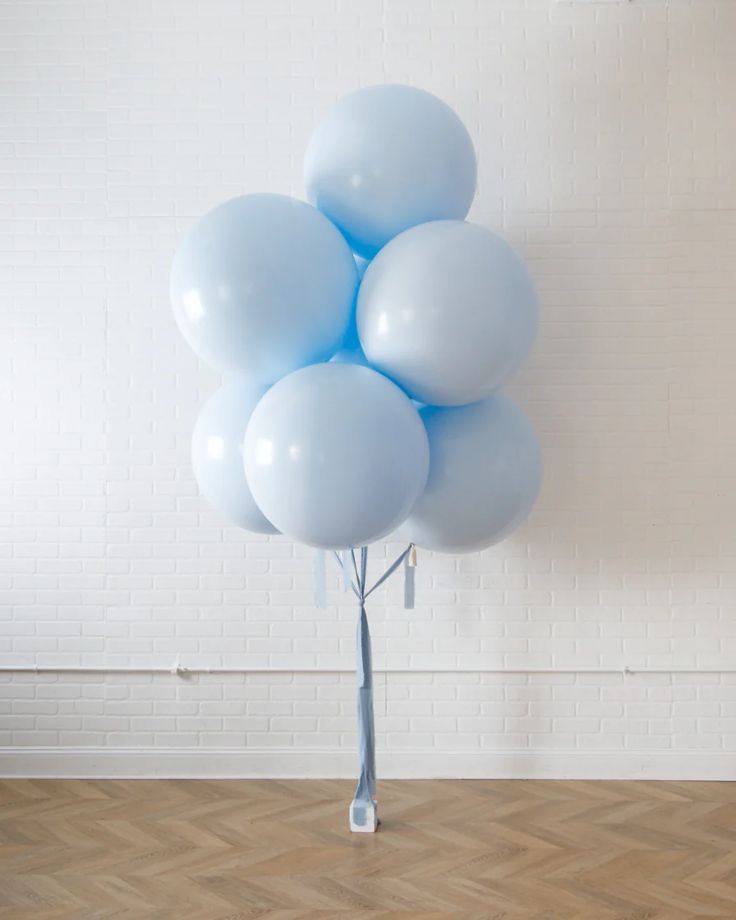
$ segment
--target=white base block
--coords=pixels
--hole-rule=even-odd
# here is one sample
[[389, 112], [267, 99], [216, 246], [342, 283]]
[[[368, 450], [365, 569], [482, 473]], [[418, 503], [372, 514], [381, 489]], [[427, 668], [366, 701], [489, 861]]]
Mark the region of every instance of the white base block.
[[364, 801], [353, 800], [350, 806], [349, 815], [351, 832], [372, 833], [376, 831], [378, 824], [377, 807], [375, 801], [369, 803]]

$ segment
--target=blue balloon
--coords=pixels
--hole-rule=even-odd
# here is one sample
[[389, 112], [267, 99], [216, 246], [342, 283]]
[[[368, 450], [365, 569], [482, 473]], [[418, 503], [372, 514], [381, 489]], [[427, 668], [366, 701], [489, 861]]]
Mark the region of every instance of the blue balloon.
[[402, 536], [421, 547], [442, 552], [460, 553], [483, 549], [505, 538], [522, 523], [534, 505], [542, 483], [542, 461], [540, 448], [532, 425], [521, 410], [509, 399], [500, 393], [483, 401], [459, 408], [425, 408], [421, 413], [428, 435], [430, 447], [430, 469], [426, 488], [400, 532]]
[[275, 194], [255, 194], [231, 199], [206, 214], [195, 224], [177, 251], [171, 271], [171, 297], [177, 322], [188, 343], [201, 358], [224, 372], [245, 371], [256, 383], [269, 384], [297, 368], [329, 358], [339, 346], [347, 328], [357, 284], [357, 269], [352, 254], [342, 235], [320, 212], [304, 202]]
[[308, 199], [335, 223], [356, 252], [369, 258], [396, 235], [413, 226], [432, 220], [465, 217], [473, 200], [476, 183], [476, 161], [472, 141], [460, 118], [442, 101], [428, 92], [404, 85], [381, 85], [360, 89], [339, 100], [318, 125], [310, 141], [305, 156], [305, 177]]
[[201, 411], [194, 428], [192, 440], [192, 465], [200, 490], [209, 503], [226, 519], [247, 530], [268, 534], [279, 533], [264, 516], [254, 501], [247, 483], [243, 466], [243, 445], [247, 424], [253, 410], [265, 392], [265, 388], [255, 385], [247, 378], [237, 376], [227, 382], [210, 398]]
[[502, 385], [520, 366], [533, 342], [537, 327], [538, 305], [533, 283], [520, 257], [503, 239], [481, 226], [460, 221], [436, 221], [408, 230], [388, 244], [371, 262], [360, 285], [357, 304], [357, 324], [361, 345], [369, 363], [398, 383], [413, 398], [428, 405], [460, 406], [483, 398]]
[[305, 544], [328, 549], [342, 549], [369, 544], [391, 532], [406, 518], [426, 483], [429, 459], [427, 438], [422, 421], [406, 396], [391, 381], [367, 368], [349, 364], [329, 363], [304, 368], [282, 379], [267, 392], [253, 412], [246, 432], [244, 454], [246, 475], [253, 496], [266, 517], [284, 534]]

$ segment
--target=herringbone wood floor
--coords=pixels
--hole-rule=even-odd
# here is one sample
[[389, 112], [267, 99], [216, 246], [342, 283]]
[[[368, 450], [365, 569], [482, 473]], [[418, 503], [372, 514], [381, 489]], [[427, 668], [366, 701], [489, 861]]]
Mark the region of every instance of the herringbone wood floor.
[[0, 917], [42, 920], [101, 918], [182, 918], [200, 920], [247, 918], [490, 918], [517, 920], [677, 920], [695, 917], [736, 919], [736, 784], [645, 782], [428, 781], [380, 783], [382, 827], [377, 835], [351, 835], [345, 827], [352, 783], [340, 781], [59, 781], [0, 780]]

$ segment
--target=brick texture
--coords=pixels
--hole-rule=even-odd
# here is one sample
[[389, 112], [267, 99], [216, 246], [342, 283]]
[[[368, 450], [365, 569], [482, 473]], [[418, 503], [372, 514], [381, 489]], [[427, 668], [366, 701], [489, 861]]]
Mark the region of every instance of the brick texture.
[[[381, 750], [548, 751], [727, 752], [736, 749], [736, 537], [735, 184], [736, 113], [734, 109], [736, 4], [723, 0], [556, 3], [551, 0], [216, 0], [125, 0], [6, 0], [0, 3], [0, 531], [0, 667], [244, 668], [248, 675], [1, 674], [0, 742], [8, 748], [56, 747], [345, 749], [353, 743], [352, 676], [353, 654], [354, 610], [331, 572], [328, 609], [312, 607], [310, 553], [282, 538], [263, 539], [224, 525], [198, 495], [187, 458], [193, 419], [219, 378], [197, 361], [177, 333], [168, 304], [168, 268], [177, 240], [195, 217], [228, 196], [261, 189], [302, 195], [301, 156], [315, 120], [336, 97], [363, 84], [409, 82], [438, 93], [462, 115], [477, 145], [481, 185], [470, 217], [503, 233], [526, 257], [539, 286], [544, 314], [537, 349], [510, 389], [540, 430], [547, 470], [543, 494], [531, 519], [512, 539], [486, 552], [459, 558], [420, 553], [416, 611], [402, 611], [400, 584], [375, 593], [370, 612], [378, 677], [378, 731]], [[372, 566], [376, 575], [400, 545], [376, 546]]]

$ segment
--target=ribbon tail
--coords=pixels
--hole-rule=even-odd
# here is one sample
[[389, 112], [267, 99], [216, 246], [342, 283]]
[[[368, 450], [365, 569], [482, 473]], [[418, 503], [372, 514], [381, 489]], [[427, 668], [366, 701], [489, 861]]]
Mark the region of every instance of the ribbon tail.
[[411, 554], [406, 556], [404, 563], [404, 609], [410, 610], [414, 609], [415, 603], [415, 574], [416, 564], [412, 565], [411, 558]]
[[365, 607], [361, 606], [357, 632], [357, 707], [360, 765], [359, 779], [354, 798], [355, 803], [375, 808], [376, 777], [375, 758], [375, 735], [373, 701], [373, 683], [370, 635]]

